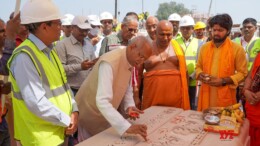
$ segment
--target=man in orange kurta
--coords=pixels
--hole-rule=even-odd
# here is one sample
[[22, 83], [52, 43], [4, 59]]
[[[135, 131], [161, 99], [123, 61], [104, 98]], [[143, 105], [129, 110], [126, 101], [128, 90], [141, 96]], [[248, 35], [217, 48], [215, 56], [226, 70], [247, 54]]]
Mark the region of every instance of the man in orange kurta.
[[190, 109], [190, 105], [189, 101], [187, 79], [187, 73], [185, 59], [184, 54], [181, 48], [175, 40], [172, 40], [172, 26], [170, 22], [163, 20], [165, 21], [160, 21], [157, 27], [156, 34], [156, 39], [153, 43], [153, 54], [148, 60], [144, 62], [144, 69], [147, 71], [144, 74], [144, 85], [143, 96], [142, 109], [145, 109], [149, 107], [154, 105], [161, 106], [169, 106], [181, 108], [186, 109]]
[[213, 39], [202, 46], [200, 50], [198, 59], [196, 67], [196, 75], [197, 79], [201, 80], [202, 84], [200, 89], [198, 103], [198, 110], [200, 111], [205, 109], [209, 107], [214, 107], [218, 106], [223, 107], [231, 105], [236, 103], [236, 88], [240, 81], [241, 81], [246, 77], [247, 73], [247, 63], [245, 53], [243, 49], [240, 45], [236, 44], [230, 40], [229, 35], [231, 31], [232, 25], [232, 21], [231, 17], [227, 14], [221, 14], [215, 16], [210, 20], [209, 24], [212, 30]]

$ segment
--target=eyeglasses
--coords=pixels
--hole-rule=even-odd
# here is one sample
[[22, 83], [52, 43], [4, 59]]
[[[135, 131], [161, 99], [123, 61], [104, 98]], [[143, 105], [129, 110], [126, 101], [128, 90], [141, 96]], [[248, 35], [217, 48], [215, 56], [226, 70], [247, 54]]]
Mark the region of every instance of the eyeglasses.
[[131, 28], [127, 28], [128, 32], [132, 32], [137, 33], [138, 31], [138, 29]]
[[65, 25], [64, 27], [68, 28], [69, 29], [73, 27], [70, 25]]
[[52, 21], [44, 22], [49, 26], [54, 25], [52, 24], [59, 26], [57, 27], [61, 27], [62, 26], [62, 22], [60, 20], [54, 21], [56, 20]]
[[155, 24], [153, 25], [147, 25], [146, 28], [149, 29], [153, 29], [151, 28], [156, 29], [157, 27], [157, 25]]
[[109, 23], [107, 24], [112, 24], [112, 21], [110, 20], [102, 20], [102, 22], [101, 20], [102, 24], [104, 24]]
[[88, 33], [90, 29], [82, 29], [77, 26], [76, 26], [79, 32], [86, 33]]
[[190, 26], [189, 26], [185, 26], [180, 28], [183, 30], [190, 30], [194, 28]]
[[99, 28], [100, 30], [101, 26], [97, 25], [91, 25], [92, 28]]

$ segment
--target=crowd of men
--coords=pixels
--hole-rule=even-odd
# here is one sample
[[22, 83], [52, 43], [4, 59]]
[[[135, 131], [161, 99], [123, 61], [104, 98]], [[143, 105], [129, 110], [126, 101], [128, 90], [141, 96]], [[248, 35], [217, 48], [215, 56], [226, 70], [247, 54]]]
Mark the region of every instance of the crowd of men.
[[[260, 39], [255, 34], [257, 27], [257, 21], [253, 18], [246, 18], [243, 22], [241, 28], [242, 36], [231, 39], [232, 19], [228, 14], [219, 14], [212, 17], [205, 23], [200, 21], [196, 22], [190, 15], [181, 16], [176, 13], [169, 15], [168, 20], [159, 20], [154, 16], [149, 16], [145, 23], [146, 34], [139, 33], [138, 29], [139, 23], [137, 14], [133, 12], [127, 13], [119, 27], [118, 31], [113, 31], [114, 19], [110, 12], [102, 12], [100, 16], [94, 15], [84, 16], [78, 15], [74, 16], [70, 14], [61, 15], [57, 6], [51, 1], [34, 0], [26, 3], [17, 15], [11, 14], [10, 19], [7, 23], [0, 19], [0, 45], [2, 56], [0, 60], [0, 74], [9, 76], [10, 83], [1, 82], [1, 94], [7, 94], [11, 91], [11, 105], [8, 109], [4, 102], [0, 104], [0, 145], [6, 146], [11, 145], [40, 146], [73, 145], [86, 139], [112, 126], [121, 135], [127, 133], [141, 135], [146, 141], [147, 133], [147, 126], [143, 124], [131, 124], [127, 118], [134, 120], [142, 115], [146, 109], [152, 106], [165, 106], [202, 111], [210, 107], [226, 107], [241, 101], [250, 123], [251, 146], [259, 145], [260, 131], [259, 126], [260, 112], [260, 61], [258, 53], [260, 49]], [[5, 117], [9, 112], [10, 116], [9, 125], [9, 131]]]

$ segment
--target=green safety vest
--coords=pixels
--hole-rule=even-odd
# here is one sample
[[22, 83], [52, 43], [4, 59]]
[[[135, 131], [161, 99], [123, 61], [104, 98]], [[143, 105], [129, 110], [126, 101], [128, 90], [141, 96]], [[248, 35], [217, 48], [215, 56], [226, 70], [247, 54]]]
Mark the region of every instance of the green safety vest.
[[[196, 38], [192, 38], [192, 40], [188, 46], [186, 48], [186, 44], [184, 42], [182, 37], [177, 38], [176, 40], [182, 48], [185, 54], [186, 63], [188, 72], [188, 75], [190, 75], [195, 72], [196, 60], [197, 55], [200, 44], [200, 40], [199, 40]], [[189, 86], [196, 86], [196, 80], [192, 79], [189, 82]]]
[[15, 139], [19, 140], [23, 146], [56, 146], [61, 144], [64, 142], [65, 134], [64, 136], [65, 128], [44, 120], [38, 117], [29, 110], [24, 102], [23, 97], [17, 84], [15, 79], [10, 70], [10, 66], [13, 60], [17, 55], [21, 53], [25, 53], [29, 56], [33, 63], [41, 79], [43, 87], [45, 91], [45, 97], [54, 105], [63, 112], [69, 116], [72, 111], [71, 94], [69, 86], [68, 87], [65, 71], [56, 53], [52, 50], [50, 54], [51, 62], [48, 57], [33, 44], [30, 40], [26, 39], [19, 47], [14, 50], [13, 54], [9, 60], [7, 65], [9, 70], [10, 76], [9, 75], [12, 85], [12, 98], [14, 114], [14, 119]]
[[[258, 37], [256, 40], [252, 40], [250, 41], [245, 49], [247, 55], [248, 61], [248, 70], [250, 70], [253, 64], [255, 58], [257, 54], [257, 52], [259, 52], [260, 50], [259, 42], [257, 46], [257, 42], [256, 44], [257, 40], [260, 40]], [[241, 45], [242, 47], [241, 39], [242, 38], [238, 37], [234, 39], [234, 43], [235, 42]]]

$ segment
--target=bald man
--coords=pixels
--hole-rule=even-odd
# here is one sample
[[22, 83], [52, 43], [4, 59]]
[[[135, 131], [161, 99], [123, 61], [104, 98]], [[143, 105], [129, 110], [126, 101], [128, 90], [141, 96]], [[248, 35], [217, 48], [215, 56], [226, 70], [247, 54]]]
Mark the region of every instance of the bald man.
[[[80, 113], [79, 118], [79, 137], [80, 141], [84, 140], [112, 126], [121, 136], [125, 133], [139, 134], [146, 139], [147, 133], [146, 134], [147, 129], [146, 125], [139, 124], [133, 125], [126, 120], [121, 114], [127, 113], [132, 119], [136, 117], [131, 117], [131, 113], [136, 113], [139, 118], [139, 113], [143, 113], [136, 108], [133, 98], [133, 89], [130, 81], [131, 75], [131, 71], [132, 67], [143, 63], [147, 59], [152, 55], [151, 44], [144, 36], [138, 36], [131, 41], [127, 48], [119, 48], [109, 52], [101, 56], [98, 62], [97, 62], [88, 76], [81, 86], [75, 98], [77, 102]], [[118, 107], [124, 107], [124, 110], [123, 110]]]
[[144, 79], [143, 102], [142, 109], [145, 109], [151, 106], [157, 105], [158, 106], [168, 106], [186, 109], [190, 109], [187, 81], [187, 73], [184, 54], [181, 48], [175, 40], [172, 40], [173, 34], [173, 27], [171, 23], [165, 20], [161, 20], [158, 24], [156, 31], [156, 40], [152, 42], [153, 50], [152, 54], [149, 59], [144, 62], [143, 68], [147, 71], [144, 75]]
[[147, 39], [148, 38], [150, 40], [155, 40], [156, 38], [156, 29], [159, 22], [157, 18], [153, 16], [149, 16], [146, 21], [146, 29], [148, 33]]

